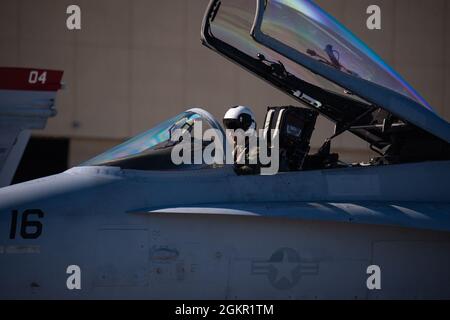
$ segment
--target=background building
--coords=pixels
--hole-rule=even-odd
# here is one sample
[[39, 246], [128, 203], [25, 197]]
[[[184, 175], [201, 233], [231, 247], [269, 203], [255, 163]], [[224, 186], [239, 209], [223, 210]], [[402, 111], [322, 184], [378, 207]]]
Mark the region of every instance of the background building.
[[[36, 133], [40, 144], [34, 146], [35, 152], [42, 151], [47, 137], [66, 139], [67, 143], [61, 150], [67, 153], [68, 166], [73, 166], [189, 107], [205, 107], [220, 118], [229, 106], [239, 104], [253, 106], [261, 123], [268, 105], [299, 104], [293, 100], [200, 45], [200, 25], [208, 0], [173, 0], [169, 1], [139, 0], [0, 0], [0, 66], [10, 66], [63, 69], [66, 88], [57, 98], [58, 116], [50, 121], [45, 131]], [[321, 6], [352, 30], [412, 84], [445, 119], [450, 117], [450, 0], [318, 0]], [[360, 160], [367, 156], [360, 141], [349, 135], [337, 138], [334, 146], [349, 159]], [[371, 3], [382, 7], [382, 31], [371, 31], [366, 28], [366, 9]], [[71, 4], [78, 4], [82, 11], [82, 31], [69, 31], [66, 27], [66, 8]], [[321, 118], [312, 144], [318, 147], [334, 128], [328, 121]], [[48, 144], [46, 154], [58, 151]]]

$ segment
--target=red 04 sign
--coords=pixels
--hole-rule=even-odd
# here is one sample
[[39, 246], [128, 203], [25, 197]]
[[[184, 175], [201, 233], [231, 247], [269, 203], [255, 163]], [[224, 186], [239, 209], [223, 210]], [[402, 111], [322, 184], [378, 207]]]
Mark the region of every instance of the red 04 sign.
[[40, 71], [32, 70], [34, 71], [30, 71], [28, 82], [30, 84], [38, 84], [36, 83], [46, 84], [47, 78], [47, 73], [48, 72], [44, 71], [41, 73], [38, 72]]

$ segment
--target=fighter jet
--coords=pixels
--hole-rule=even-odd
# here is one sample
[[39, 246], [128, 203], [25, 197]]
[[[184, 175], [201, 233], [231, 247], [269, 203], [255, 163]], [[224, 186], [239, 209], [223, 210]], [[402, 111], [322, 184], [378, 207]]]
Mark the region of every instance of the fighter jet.
[[[280, 155], [289, 165], [275, 175], [238, 174], [234, 165], [172, 163], [171, 152], [179, 145], [172, 139], [176, 129], [191, 131], [196, 121], [223, 133], [221, 123], [203, 109], [190, 109], [117, 147], [61, 174], [0, 189], [0, 297], [16, 299], [337, 299], [450, 299], [450, 125], [404, 80], [346, 28], [310, 0], [212, 0], [205, 13], [201, 35], [203, 44], [295, 99], [297, 106], [270, 106], [264, 128], [282, 127], [287, 129], [280, 132]], [[347, 131], [364, 140], [376, 156], [363, 163], [344, 163], [333, 150], [333, 139]], [[316, 112], [336, 123], [336, 131], [316, 153], [309, 151], [308, 140], [314, 128]], [[283, 114], [304, 114], [285, 119]]]

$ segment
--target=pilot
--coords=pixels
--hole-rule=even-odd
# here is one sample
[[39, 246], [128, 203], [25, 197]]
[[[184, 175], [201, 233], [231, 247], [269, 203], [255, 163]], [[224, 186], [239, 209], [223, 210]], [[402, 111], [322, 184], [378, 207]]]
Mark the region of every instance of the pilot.
[[241, 106], [236, 106], [229, 109], [226, 113], [223, 119], [223, 123], [226, 129], [232, 130], [235, 135], [239, 129], [243, 131], [247, 137], [253, 136], [255, 138], [252, 140], [257, 143], [247, 143], [248, 139], [244, 144], [236, 142], [233, 136], [234, 150], [234, 159], [235, 163], [234, 165], [236, 173], [240, 175], [245, 175], [258, 174], [260, 171], [260, 167], [258, 163], [258, 153], [256, 131], [257, 125], [254, 114], [249, 107]]

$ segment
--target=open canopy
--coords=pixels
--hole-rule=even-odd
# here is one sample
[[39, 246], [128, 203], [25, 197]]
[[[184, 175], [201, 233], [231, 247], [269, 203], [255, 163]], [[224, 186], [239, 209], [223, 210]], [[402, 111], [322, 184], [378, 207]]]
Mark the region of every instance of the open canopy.
[[326, 117], [336, 123], [337, 130], [348, 130], [379, 149], [390, 147], [400, 131], [402, 136], [418, 137], [431, 136], [446, 143], [450, 143], [450, 126], [446, 121], [437, 115], [429, 104], [386, 63], [340, 23], [311, 1], [307, 0], [256, 0], [252, 1], [232, 0], [212, 0], [204, 17], [202, 36], [203, 43], [252, 72], [301, 102], [317, 110]]
[[276, 39], [281, 43], [322, 63], [344, 73], [367, 80], [404, 95], [431, 110], [431, 106], [397, 73], [359, 39], [350, 32], [337, 21], [310, 1], [298, 0], [270, 0], [261, 8], [259, 8], [258, 17], [255, 23], [253, 32], [256, 40], [266, 42], [270, 46], [275, 44], [268, 42], [269, 38]]

